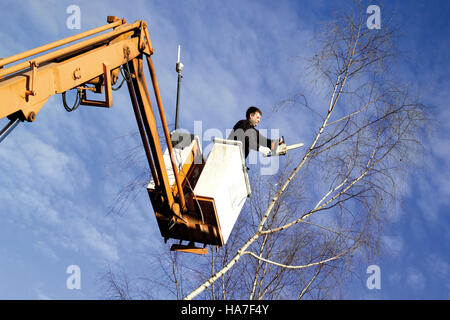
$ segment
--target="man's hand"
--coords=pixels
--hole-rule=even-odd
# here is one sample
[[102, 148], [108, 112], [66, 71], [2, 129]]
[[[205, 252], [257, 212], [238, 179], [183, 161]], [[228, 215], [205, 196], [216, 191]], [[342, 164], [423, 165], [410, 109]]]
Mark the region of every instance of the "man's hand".
[[282, 144], [286, 142], [284, 142], [284, 137], [280, 138], [276, 139], [278, 140], [273, 140], [272, 144], [271, 145], [271, 150], [276, 150], [277, 146]]
[[265, 156], [266, 157], [271, 154], [271, 149], [267, 147], [261, 146], [259, 146], [259, 150], [257, 150], [263, 154], [263, 156]]

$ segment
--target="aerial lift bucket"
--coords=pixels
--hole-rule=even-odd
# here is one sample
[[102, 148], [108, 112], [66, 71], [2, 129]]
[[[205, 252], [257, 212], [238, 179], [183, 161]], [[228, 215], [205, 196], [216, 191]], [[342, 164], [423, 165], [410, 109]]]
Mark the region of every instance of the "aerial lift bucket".
[[[158, 209], [158, 193], [152, 180], [147, 187], [149, 195], [155, 210], [155, 215], [162, 235], [166, 241], [170, 238], [180, 240], [180, 244], [174, 244], [171, 250], [203, 254], [207, 252], [206, 245], [223, 246], [227, 241], [246, 199], [250, 196], [251, 191], [244, 158], [240, 141], [228, 140], [214, 138], [213, 145], [206, 161], [204, 161], [199, 140], [197, 136], [186, 134], [181, 134], [176, 131], [171, 134], [179, 176], [182, 181], [183, 190], [186, 199], [187, 211], [182, 214], [183, 220], [174, 221]], [[177, 191], [170, 162], [170, 156], [167, 149], [164, 154], [164, 158], [170, 183], [174, 192]], [[196, 247], [195, 243], [203, 244], [203, 248]], [[183, 245], [181, 241], [188, 241], [188, 245]]]

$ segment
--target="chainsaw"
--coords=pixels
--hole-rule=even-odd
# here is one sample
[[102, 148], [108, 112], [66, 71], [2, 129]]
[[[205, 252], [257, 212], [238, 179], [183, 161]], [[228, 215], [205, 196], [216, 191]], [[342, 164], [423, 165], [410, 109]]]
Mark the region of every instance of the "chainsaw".
[[298, 148], [303, 146], [304, 144], [305, 143], [300, 143], [294, 144], [287, 146], [285, 142], [284, 137], [282, 136], [271, 151], [272, 152], [268, 154], [267, 157], [273, 156], [277, 156], [284, 155], [290, 150]]

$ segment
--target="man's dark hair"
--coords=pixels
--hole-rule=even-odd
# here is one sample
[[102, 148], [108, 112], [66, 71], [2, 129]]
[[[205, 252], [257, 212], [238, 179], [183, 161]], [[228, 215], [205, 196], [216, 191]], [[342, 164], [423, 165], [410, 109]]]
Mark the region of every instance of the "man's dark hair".
[[259, 112], [262, 116], [262, 113], [260, 109], [254, 106], [251, 106], [247, 109], [246, 114], [246, 119], [248, 120], [250, 117], [250, 115], [256, 112]]

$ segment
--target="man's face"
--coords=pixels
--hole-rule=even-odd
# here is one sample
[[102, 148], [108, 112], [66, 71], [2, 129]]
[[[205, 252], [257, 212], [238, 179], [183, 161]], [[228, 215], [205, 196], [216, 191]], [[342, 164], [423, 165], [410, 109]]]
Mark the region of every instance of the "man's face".
[[250, 118], [249, 119], [250, 123], [253, 127], [258, 126], [256, 125], [260, 122], [261, 114], [259, 112], [255, 112], [255, 113], [250, 114]]

